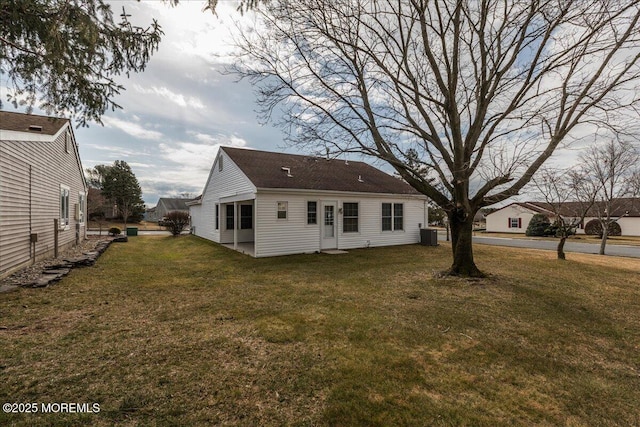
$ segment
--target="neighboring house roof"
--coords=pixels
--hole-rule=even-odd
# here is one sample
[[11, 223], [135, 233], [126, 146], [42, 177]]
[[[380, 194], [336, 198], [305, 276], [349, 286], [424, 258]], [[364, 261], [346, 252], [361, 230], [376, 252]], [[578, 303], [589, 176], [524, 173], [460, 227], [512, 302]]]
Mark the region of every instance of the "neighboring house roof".
[[58, 118], [29, 114], [18, 113], [14, 112], [0, 111], [0, 126], [2, 130], [22, 132], [27, 132], [37, 134], [54, 135], [59, 132], [62, 127], [69, 122], [67, 119]]
[[86, 189], [87, 188], [86, 179], [80, 156], [77, 142], [72, 128], [71, 123], [68, 119], [21, 113], [16, 112], [0, 111], [0, 140], [4, 142], [53, 142], [63, 132], [68, 132], [71, 138], [71, 146], [76, 157], [80, 175]]
[[[640, 198], [619, 198], [613, 200], [611, 205], [612, 209], [611, 216], [615, 218], [623, 216], [632, 217], [640, 217]], [[513, 203], [501, 209], [515, 205], [525, 208], [537, 213], [541, 213], [550, 216], [555, 215], [554, 211], [555, 209], [551, 204], [544, 202], [533, 202], [519, 202]], [[564, 202], [559, 205], [559, 214], [565, 217], [581, 216], [582, 204], [578, 202]], [[605, 212], [605, 203], [598, 202], [586, 212], [586, 217], [597, 217], [601, 213]]]
[[189, 206], [201, 205], [202, 203], [202, 195], [198, 195], [195, 199], [189, 200], [191, 201], [186, 202], [186, 205]]
[[188, 211], [188, 207], [186, 203], [191, 201], [194, 199], [178, 198], [160, 198], [156, 207], [156, 208], [162, 204], [164, 208], [167, 212], [179, 210], [183, 210]]
[[403, 181], [362, 162], [340, 160], [336, 159], [328, 160], [324, 158], [227, 147], [222, 147], [222, 149], [242, 171], [257, 188], [270, 189], [299, 189], [350, 192], [419, 195], [421, 194]]

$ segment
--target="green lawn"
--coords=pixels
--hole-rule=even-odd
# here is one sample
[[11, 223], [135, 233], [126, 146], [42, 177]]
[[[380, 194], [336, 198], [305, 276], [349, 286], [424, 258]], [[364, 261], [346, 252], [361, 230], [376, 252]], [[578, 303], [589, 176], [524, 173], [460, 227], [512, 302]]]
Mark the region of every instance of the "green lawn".
[[128, 244], [113, 244], [94, 267], [74, 271], [61, 282], [47, 289], [23, 289], [0, 296], [0, 402], [100, 403], [98, 414], [0, 414], [0, 425], [161, 425], [214, 425], [387, 426], [404, 425], [507, 426], [516, 425], [581, 426], [640, 425], [640, 260], [572, 254], [566, 262], [554, 260], [556, 253], [476, 245], [477, 264], [492, 276], [487, 280], [435, 279], [433, 273], [450, 266], [450, 248], [413, 246], [355, 250], [345, 255], [304, 255], [256, 260], [191, 236], [131, 238]]

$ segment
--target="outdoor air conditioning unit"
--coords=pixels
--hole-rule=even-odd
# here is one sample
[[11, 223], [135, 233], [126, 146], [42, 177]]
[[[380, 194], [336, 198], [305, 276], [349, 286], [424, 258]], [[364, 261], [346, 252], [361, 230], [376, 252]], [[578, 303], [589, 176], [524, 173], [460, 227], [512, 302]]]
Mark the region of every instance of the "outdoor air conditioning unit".
[[420, 241], [421, 245], [428, 246], [438, 246], [437, 237], [437, 230], [433, 229], [426, 229], [422, 228], [424, 229], [420, 229]]

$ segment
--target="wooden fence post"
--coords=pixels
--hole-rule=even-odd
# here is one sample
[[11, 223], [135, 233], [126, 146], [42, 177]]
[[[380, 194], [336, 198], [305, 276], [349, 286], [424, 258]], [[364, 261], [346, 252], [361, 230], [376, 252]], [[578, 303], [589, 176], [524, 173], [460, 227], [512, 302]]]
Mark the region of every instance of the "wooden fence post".
[[58, 244], [59, 224], [59, 219], [55, 218], [57, 219], [54, 219], [54, 257], [58, 258]]

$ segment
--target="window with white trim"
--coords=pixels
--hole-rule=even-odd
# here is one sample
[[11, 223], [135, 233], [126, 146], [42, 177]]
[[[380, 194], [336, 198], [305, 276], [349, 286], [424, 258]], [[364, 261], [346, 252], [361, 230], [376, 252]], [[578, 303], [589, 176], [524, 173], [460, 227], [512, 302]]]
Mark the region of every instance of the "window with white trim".
[[284, 201], [281, 201], [277, 202], [277, 218], [280, 219], [287, 219], [288, 203], [289, 202]]
[[401, 203], [382, 203], [382, 231], [400, 231], [404, 229], [403, 213], [403, 209], [404, 205]]
[[79, 192], [78, 195], [78, 206], [77, 219], [80, 224], [84, 224], [85, 220], [86, 202], [86, 194], [83, 192]]
[[343, 232], [346, 233], [354, 232], [358, 232], [358, 203], [348, 203], [344, 202], [343, 205]]
[[315, 201], [308, 201], [307, 204], [307, 224], [317, 224], [317, 202]]
[[509, 228], [522, 228], [521, 225], [521, 218], [509, 218]]
[[70, 188], [64, 185], [60, 185], [60, 202], [59, 229], [67, 229], [70, 223], [69, 218], [69, 202]]

